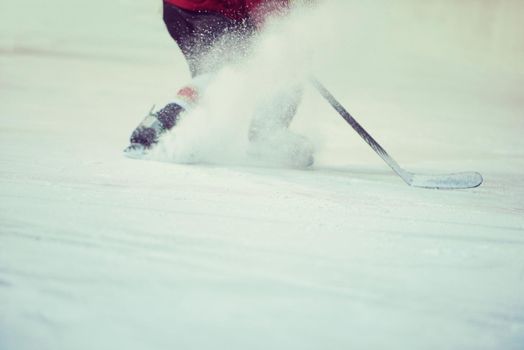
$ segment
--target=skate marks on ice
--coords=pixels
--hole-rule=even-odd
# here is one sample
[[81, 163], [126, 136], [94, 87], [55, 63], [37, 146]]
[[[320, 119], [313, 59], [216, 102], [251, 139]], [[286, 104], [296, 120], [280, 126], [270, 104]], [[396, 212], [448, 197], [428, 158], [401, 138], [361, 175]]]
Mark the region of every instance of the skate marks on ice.
[[[498, 286], [511, 285], [511, 273], [500, 273], [504, 268], [515, 267], [522, 249], [517, 245], [501, 245], [488, 241], [425, 240], [419, 238], [443, 233], [498, 236], [504, 227], [518, 228], [514, 217], [498, 216], [486, 219], [484, 212], [467, 206], [472, 199], [487, 200], [482, 191], [434, 192], [407, 189], [402, 183], [360, 180], [347, 181], [345, 174], [320, 170], [302, 171], [279, 169], [170, 165], [159, 167], [155, 186], [118, 188], [100, 184], [73, 183], [44, 188], [25, 183], [12, 186], [13, 194], [23, 185], [29, 196], [39, 188], [42, 200], [15, 199], [11, 201], [7, 231], [1, 238], [11, 248], [2, 255], [2, 279], [11, 284], [16, 294], [8, 294], [14, 305], [24, 305], [29, 295], [40, 303], [36, 311], [23, 307], [33, 319], [48, 320], [53, 328], [72, 327], [64, 313], [78, 312], [77, 325], [95, 330], [82, 308], [103, 309], [106, 329], [115, 331], [115, 321], [130, 333], [144, 315], [156, 315], [155, 331], [150, 330], [150, 336], [158, 336], [169, 329], [177, 335], [171, 342], [182, 345], [196, 330], [215, 332], [220, 315], [244, 316], [242, 324], [231, 319], [221, 323], [222, 330], [242, 329], [246, 337], [241, 344], [252, 345], [254, 336], [265, 333], [258, 322], [270, 322], [274, 327], [286, 326], [288, 338], [273, 331], [264, 344], [288, 339], [298, 346], [313, 341], [316, 345], [326, 341], [351, 342], [348, 328], [364, 333], [368, 327], [396, 335], [389, 339], [397, 345], [411, 343], [398, 337], [416, 323], [423, 331], [418, 336], [434, 346], [460, 341], [469, 349], [493, 336], [503, 339], [509, 337], [505, 329], [522, 325], [518, 309], [510, 307], [516, 292]], [[13, 306], [5, 312], [14, 325], [27, 324]], [[22, 206], [38, 215], [27, 217], [13, 215]], [[231, 338], [222, 333], [211, 337], [220, 342]], [[138, 166], [138, 162], [127, 161], [113, 167]], [[304, 339], [303, 330], [314, 331], [317, 336]], [[32, 325], [42, 332], [45, 322], [37, 321]], [[55, 198], [52, 207], [44, 198]], [[439, 327], [438, 337], [429, 333]], [[119, 316], [125, 309], [128, 321]], [[486, 279], [498, 282], [485, 286]], [[58, 221], [58, 217], [75, 219]], [[64, 312], [53, 311], [54, 305]], [[486, 226], [494, 220], [498, 225]]]

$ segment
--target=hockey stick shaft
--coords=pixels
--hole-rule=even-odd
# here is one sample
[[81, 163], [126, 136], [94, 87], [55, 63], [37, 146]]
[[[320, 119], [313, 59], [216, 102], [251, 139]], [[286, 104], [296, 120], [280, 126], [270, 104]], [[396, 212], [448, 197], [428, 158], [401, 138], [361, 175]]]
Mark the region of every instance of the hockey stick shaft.
[[317, 90], [360, 136], [391, 168], [396, 173], [407, 183], [411, 185], [410, 181], [411, 181], [410, 175], [399, 166], [399, 165], [386, 151], [354, 118], [329, 91], [326, 87], [315, 78], [310, 78], [313, 85]]

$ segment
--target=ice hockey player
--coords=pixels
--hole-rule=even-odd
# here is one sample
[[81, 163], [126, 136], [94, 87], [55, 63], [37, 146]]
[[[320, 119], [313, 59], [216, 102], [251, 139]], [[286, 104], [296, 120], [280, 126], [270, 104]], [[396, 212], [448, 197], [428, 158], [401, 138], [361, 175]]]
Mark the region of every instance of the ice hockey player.
[[[180, 88], [175, 98], [163, 108], [155, 112], [151, 111], [133, 132], [130, 138], [131, 145], [124, 151], [131, 157], [143, 154], [157, 143], [161, 135], [175, 126], [182, 113], [190, 109], [197, 103], [212, 74], [231, 61], [226, 58], [217, 61], [208, 59], [219, 44], [230, 41], [228, 48], [234, 46], [233, 56], [242, 56], [247, 52], [252, 37], [261, 28], [269, 16], [282, 16], [289, 11], [289, 0], [163, 0], [163, 19], [170, 35], [179, 46], [188, 64], [192, 79], [189, 84]], [[301, 88], [278, 94], [271, 103], [278, 106], [278, 116], [271, 116], [277, 122], [279, 130], [265, 130], [276, 128], [273, 121], [270, 128], [262, 122], [252, 123], [249, 134], [250, 141], [256, 141], [272, 133], [277, 134], [283, 130], [286, 130], [294, 115], [302, 94]], [[287, 150], [290, 165], [300, 167], [312, 165], [312, 148], [301, 136], [294, 134], [295, 142], [284, 146]], [[221, 52], [225, 57], [232, 52]]]

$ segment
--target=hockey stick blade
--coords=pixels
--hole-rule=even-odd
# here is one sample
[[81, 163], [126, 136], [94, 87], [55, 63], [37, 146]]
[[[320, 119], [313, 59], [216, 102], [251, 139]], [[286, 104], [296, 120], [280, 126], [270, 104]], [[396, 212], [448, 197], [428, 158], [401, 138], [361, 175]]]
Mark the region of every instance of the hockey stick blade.
[[474, 188], [480, 186], [483, 181], [481, 174], [474, 172], [463, 172], [459, 173], [432, 175], [408, 173], [410, 181], [406, 181], [410, 186], [423, 188], [436, 189], [461, 189]]
[[386, 151], [350, 114], [335, 98], [317, 79], [311, 78], [311, 83], [330, 104], [361, 137], [390, 167], [393, 171], [403, 179], [406, 184], [415, 187], [435, 189], [462, 189], [478, 187], [482, 184], [483, 180], [482, 176], [476, 172], [467, 172], [437, 175], [428, 175], [411, 173], [403, 169]]

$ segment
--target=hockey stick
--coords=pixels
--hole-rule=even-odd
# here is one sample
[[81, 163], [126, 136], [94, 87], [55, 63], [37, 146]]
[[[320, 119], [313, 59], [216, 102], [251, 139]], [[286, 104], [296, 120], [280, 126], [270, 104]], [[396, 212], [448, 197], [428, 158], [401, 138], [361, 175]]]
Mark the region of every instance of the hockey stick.
[[482, 176], [476, 172], [466, 172], [447, 174], [440, 174], [428, 175], [411, 173], [403, 169], [399, 165], [370, 134], [366, 131], [319, 81], [315, 78], [311, 78], [312, 84], [319, 92], [331, 105], [364, 140], [389, 166], [394, 172], [402, 178], [406, 184], [415, 187], [439, 189], [461, 189], [478, 187], [483, 181]]

